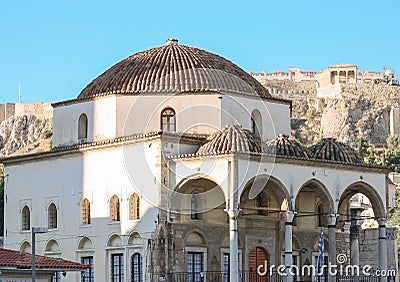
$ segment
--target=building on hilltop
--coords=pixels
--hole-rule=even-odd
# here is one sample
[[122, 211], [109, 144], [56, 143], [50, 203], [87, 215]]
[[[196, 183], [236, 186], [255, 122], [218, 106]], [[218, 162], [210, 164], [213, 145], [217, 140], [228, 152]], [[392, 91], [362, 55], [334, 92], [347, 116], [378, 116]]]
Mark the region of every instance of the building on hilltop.
[[[92, 270], [84, 275], [61, 277], [62, 281], [178, 281], [261, 281], [257, 270], [262, 265], [295, 265], [299, 267], [316, 264], [318, 260], [336, 264], [336, 256], [351, 249], [352, 264], [361, 265], [368, 263], [375, 269], [392, 269], [397, 267], [396, 231], [385, 227], [385, 221], [391, 209], [392, 190], [388, 189], [387, 168], [366, 165], [353, 149], [332, 138], [324, 139], [309, 149], [290, 137], [291, 101], [275, 98], [250, 75], [228, 60], [200, 49], [180, 45], [177, 40], [168, 40], [166, 45], [139, 52], [119, 62], [88, 84], [75, 99], [53, 104], [53, 138], [51, 151], [0, 159], [5, 167], [5, 247], [29, 253], [31, 246], [31, 227], [46, 226], [50, 232], [41, 235], [37, 245], [38, 252], [47, 256], [75, 260], [91, 265]], [[359, 222], [350, 211], [350, 199], [360, 192], [369, 199], [379, 226], [379, 233], [359, 232]], [[287, 281], [312, 281], [315, 277], [298, 274]], [[361, 243], [373, 246], [368, 249], [360, 247]]]
[[369, 84], [377, 85], [375, 84], [397, 85], [398, 83], [393, 71], [388, 69], [384, 68], [382, 72], [362, 71], [358, 71], [358, 67], [356, 65], [346, 64], [339, 64], [331, 66], [326, 69], [319, 72], [311, 70], [303, 70], [289, 66], [288, 72], [282, 71], [274, 71], [271, 73], [264, 72], [260, 73], [250, 73], [252, 76], [265, 85], [268, 85], [270, 81], [274, 80], [281, 81], [287, 80], [296, 83], [302, 83], [306, 89], [307, 87], [307, 82], [313, 82], [318, 97], [323, 98], [340, 98], [343, 91], [341, 86], [358, 83]]

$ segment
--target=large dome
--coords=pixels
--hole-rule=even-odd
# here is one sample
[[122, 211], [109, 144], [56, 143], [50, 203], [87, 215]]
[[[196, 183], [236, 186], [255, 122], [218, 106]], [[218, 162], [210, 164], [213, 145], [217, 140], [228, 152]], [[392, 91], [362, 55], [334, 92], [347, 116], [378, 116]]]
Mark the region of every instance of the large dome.
[[153, 94], [160, 93], [209, 92], [222, 91], [231, 92], [264, 97], [271, 97], [267, 90], [256, 80], [250, 75], [233, 63], [217, 55], [195, 48], [179, 45], [177, 40], [170, 38], [165, 46], [158, 47], [137, 53], [123, 60], [110, 68], [86, 86], [79, 95], [77, 99], [84, 99], [115, 94], [128, 94], [135, 95], [145, 93]]

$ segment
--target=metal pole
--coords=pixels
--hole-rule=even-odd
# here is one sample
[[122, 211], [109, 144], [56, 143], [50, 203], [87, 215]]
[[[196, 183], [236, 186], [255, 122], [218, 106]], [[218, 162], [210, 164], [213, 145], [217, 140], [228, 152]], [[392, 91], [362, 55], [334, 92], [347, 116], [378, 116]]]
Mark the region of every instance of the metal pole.
[[46, 227], [32, 227], [31, 232], [32, 230], [32, 282], [35, 282], [36, 276], [36, 252], [35, 247], [36, 249], [35, 242], [35, 234], [38, 233], [46, 233], [48, 232], [48, 228]]
[[35, 282], [36, 276], [36, 270], [35, 253], [35, 231], [33, 226], [32, 228], [32, 282]]

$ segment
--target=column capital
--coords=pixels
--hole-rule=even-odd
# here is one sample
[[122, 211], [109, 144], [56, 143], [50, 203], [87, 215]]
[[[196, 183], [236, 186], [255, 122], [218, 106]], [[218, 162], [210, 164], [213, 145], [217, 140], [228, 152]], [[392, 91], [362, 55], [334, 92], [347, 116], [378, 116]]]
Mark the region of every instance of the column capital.
[[237, 219], [238, 216], [241, 210], [242, 209], [238, 209], [237, 208], [233, 209], [225, 209], [225, 210], [228, 214], [229, 218]]
[[328, 227], [332, 226], [332, 227], [336, 226], [336, 222], [338, 215], [336, 214], [327, 214]]
[[286, 223], [292, 223], [293, 220], [295, 215], [295, 212], [291, 211], [287, 211], [282, 213], [283, 219], [284, 219]]
[[377, 220], [380, 228], [381, 227], [385, 227], [386, 225], [386, 220], [388, 219], [384, 218], [378, 218]]

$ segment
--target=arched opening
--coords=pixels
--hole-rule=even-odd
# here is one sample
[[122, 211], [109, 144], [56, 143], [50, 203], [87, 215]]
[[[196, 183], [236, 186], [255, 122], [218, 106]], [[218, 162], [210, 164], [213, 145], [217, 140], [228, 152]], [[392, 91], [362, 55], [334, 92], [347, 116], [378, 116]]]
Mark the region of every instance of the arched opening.
[[206, 242], [203, 235], [197, 232], [191, 232], [185, 239], [186, 268], [188, 275], [187, 274], [188, 280], [186, 281], [201, 281], [201, 273], [206, 270], [207, 258], [207, 253]]
[[138, 195], [139, 194], [134, 193], [130, 196], [129, 201], [129, 219], [132, 220], [136, 220], [140, 219], [140, 199]]
[[134, 282], [142, 282], [143, 280], [143, 259], [141, 254], [137, 252], [131, 256], [131, 281]]
[[259, 111], [255, 109], [251, 114], [251, 130], [257, 137], [261, 138], [262, 136], [262, 119], [261, 115]]
[[80, 115], [78, 125], [78, 138], [79, 140], [83, 140], [87, 139], [88, 133], [88, 120], [87, 115], [83, 113], [83, 114]]
[[78, 247], [79, 250], [92, 250], [93, 248], [93, 244], [91, 240], [87, 237], [83, 237], [79, 242]]
[[119, 199], [117, 195], [113, 195], [110, 199], [109, 206], [110, 221], [120, 221], [120, 203]]
[[94, 278], [94, 247], [92, 241], [88, 237], [84, 237], [79, 241], [78, 246], [78, 255], [80, 258], [80, 262], [84, 264], [88, 265], [91, 267], [85, 269], [81, 274], [82, 280], [80, 281], [88, 281], [92, 282], [95, 281]]
[[29, 242], [25, 241], [21, 244], [20, 248], [20, 252], [27, 253], [32, 253], [31, 244]]
[[56, 229], [57, 227], [57, 209], [55, 204], [53, 203], [51, 203], [48, 207], [48, 228], [51, 229]]
[[175, 221], [179, 220], [182, 222], [191, 222], [196, 225], [196, 220], [201, 220], [209, 223], [226, 225], [225, 198], [220, 186], [213, 181], [206, 178], [198, 177], [191, 179], [187, 179], [180, 184], [177, 189], [171, 195], [171, 207], [173, 207], [174, 211], [171, 215]]
[[23, 231], [28, 230], [30, 230], [30, 211], [28, 206], [26, 205], [25, 205], [22, 210], [22, 229]]
[[289, 197], [286, 189], [280, 181], [272, 177], [265, 175], [260, 175], [250, 180], [246, 185], [241, 195], [240, 202], [241, 213], [240, 214], [239, 221], [243, 219], [265, 220], [261, 216], [268, 216], [269, 219], [280, 220], [280, 213], [286, 209], [287, 209], [287, 201]]
[[143, 246], [143, 240], [139, 233], [135, 232], [133, 232], [130, 236], [128, 240], [128, 244], [132, 246]]
[[386, 214], [384, 204], [377, 191], [371, 186], [364, 182], [360, 181], [347, 187], [343, 192], [340, 198], [338, 210], [339, 216], [337, 220], [337, 228], [343, 228], [346, 224], [350, 226], [352, 219], [353, 219], [357, 225], [363, 228], [367, 228], [376, 227], [377, 225], [376, 219], [381, 218], [385, 218]]
[[108, 247], [117, 247], [122, 245], [122, 240], [120, 236], [116, 234], [114, 234], [108, 239], [107, 246]]
[[[302, 185], [296, 196], [295, 205], [296, 214], [295, 223], [297, 229], [305, 232], [318, 233], [321, 227], [323, 226], [327, 227], [328, 221], [327, 214], [334, 214], [334, 207], [333, 200], [327, 188], [322, 183], [315, 179], [312, 179]], [[309, 249], [312, 246], [308, 246]]]
[[80, 205], [81, 211], [81, 225], [88, 225], [91, 223], [90, 214], [90, 203], [88, 199], [86, 198], [84, 198], [81, 202], [81, 207]]
[[161, 116], [161, 129], [162, 131], [171, 132], [175, 132], [176, 130], [176, 122], [175, 113], [174, 109], [170, 108], [166, 108], [162, 111]]
[[59, 254], [61, 252], [60, 249], [58, 242], [55, 240], [53, 239], [48, 241], [45, 248], [45, 252], [48, 253]]

